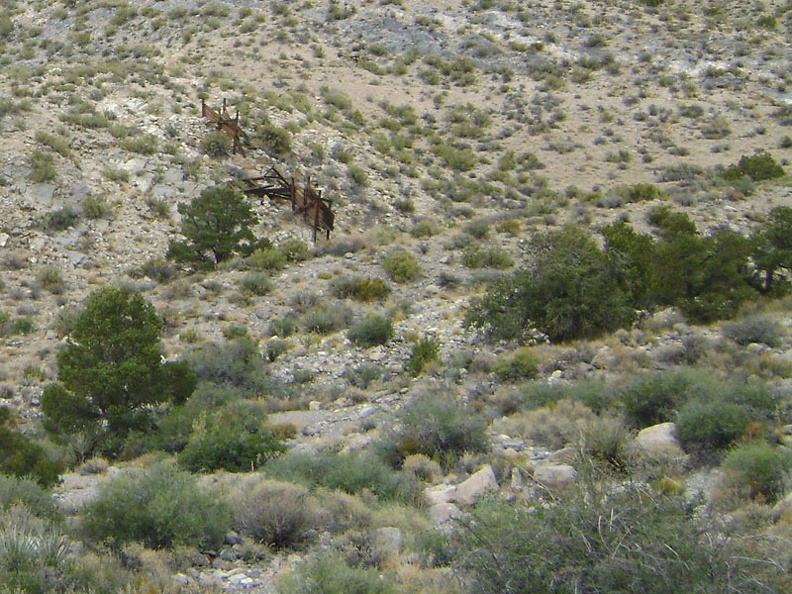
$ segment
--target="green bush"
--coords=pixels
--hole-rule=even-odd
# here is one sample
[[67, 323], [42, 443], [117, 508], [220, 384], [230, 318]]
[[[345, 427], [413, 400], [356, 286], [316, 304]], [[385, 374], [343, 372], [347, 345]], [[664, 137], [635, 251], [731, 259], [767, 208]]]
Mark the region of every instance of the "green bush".
[[436, 338], [429, 336], [425, 336], [416, 341], [412, 346], [410, 356], [405, 365], [405, 371], [412, 377], [417, 377], [422, 373], [427, 364], [437, 359], [440, 351], [440, 342]]
[[757, 499], [769, 505], [774, 504], [785, 495], [789, 483], [792, 470], [792, 455], [786, 450], [781, 449], [763, 441], [759, 441], [740, 445], [729, 451], [720, 467], [738, 484], [744, 486], [750, 499]]
[[185, 353], [184, 359], [200, 380], [220, 385], [229, 385], [239, 390], [243, 394], [253, 394], [260, 393], [266, 376], [266, 361], [260, 352], [257, 343], [247, 337], [241, 337], [221, 343], [209, 342], [200, 344]]
[[109, 218], [112, 213], [112, 207], [103, 196], [88, 196], [82, 200], [81, 207], [83, 215], [88, 219], [94, 219]]
[[354, 494], [371, 493], [381, 500], [395, 500], [408, 501], [413, 493], [414, 485], [410, 477], [396, 472], [378, 457], [370, 454], [341, 454], [330, 452], [312, 453], [291, 452], [268, 461], [264, 469], [267, 476], [281, 480], [301, 483], [310, 488], [322, 487]]
[[745, 408], [735, 403], [718, 400], [694, 399], [680, 409], [676, 419], [676, 430], [677, 436], [686, 452], [703, 461], [708, 461], [718, 458], [723, 450], [729, 447], [743, 434], [751, 419]]
[[785, 170], [774, 159], [769, 153], [763, 152], [751, 156], [743, 155], [737, 164], [729, 167], [723, 171], [722, 177], [728, 181], [738, 181], [740, 178], [747, 177], [756, 182], [774, 179], [785, 176]]
[[530, 246], [529, 264], [514, 273], [497, 278], [490, 286], [486, 294], [473, 302], [465, 317], [465, 326], [481, 329], [490, 339], [528, 341], [545, 334], [553, 341], [588, 338], [623, 327], [631, 322], [634, 316], [628, 293], [622, 288], [610, 262], [594, 240], [587, 232], [577, 227], [568, 226], [560, 231], [549, 232], [534, 238]]
[[68, 206], [51, 212], [45, 217], [44, 226], [47, 230], [54, 231], [62, 231], [76, 225], [79, 220], [79, 214]]
[[394, 332], [392, 320], [389, 317], [381, 315], [372, 315], [357, 322], [351, 326], [347, 332], [347, 336], [352, 343], [361, 348], [368, 348], [388, 342], [393, 336]]
[[351, 320], [352, 313], [347, 307], [328, 304], [313, 306], [301, 316], [300, 323], [306, 331], [326, 335], [343, 329], [347, 327]]
[[139, 542], [150, 548], [160, 548], [181, 545], [200, 547], [215, 546], [221, 542], [230, 525], [228, 512], [224, 504], [215, 495], [202, 491], [191, 474], [178, 470], [168, 463], [159, 463], [144, 470], [112, 478], [101, 485], [96, 499], [87, 506], [83, 514], [82, 528], [89, 539], [94, 542], [107, 542], [116, 548], [130, 542]]
[[54, 164], [54, 156], [50, 153], [46, 153], [35, 149], [31, 154], [29, 159], [31, 169], [28, 178], [35, 183], [40, 183], [52, 181], [58, 176]]
[[28, 476], [19, 477], [0, 473], [0, 510], [7, 514], [12, 507], [22, 505], [31, 513], [38, 517], [50, 520], [57, 520], [60, 515], [60, 510], [53, 498], [51, 493], [47, 492], [38, 482]]
[[402, 249], [397, 249], [388, 253], [382, 258], [381, 265], [390, 279], [398, 283], [405, 283], [414, 280], [420, 274], [420, 266], [416, 257], [412, 254]]
[[514, 266], [514, 261], [507, 251], [499, 247], [473, 245], [469, 245], [463, 252], [462, 263], [467, 267], [472, 269], [485, 268], [493, 268], [497, 270], [503, 270]]
[[155, 415], [154, 405], [169, 401], [179, 405], [195, 390], [195, 377], [184, 362], [163, 362], [160, 340], [163, 322], [154, 309], [141, 295], [124, 288], [109, 286], [95, 291], [89, 296], [82, 311], [74, 322], [67, 343], [57, 354], [59, 383], [52, 383], [43, 390], [41, 404], [48, 430], [57, 435], [89, 434], [96, 437], [109, 454], [130, 430], [148, 430]]
[[689, 388], [701, 379], [685, 370], [674, 370], [649, 375], [632, 380], [617, 391], [616, 398], [621, 403], [624, 414], [633, 427], [640, 429], [660, 423], [673, 421], [677, 410], [685, 401]]
[[232, 401], [221, 409], [199, 416], [195, 423], [188, 442], [178, 457], [179, 465], [192, 472], [209, 472], [219, 469], [235, 472], [251, 471], [285, 449], [279, 441], [265, 425], [266, 414], [262, 405], [249, 401]]
[[239, 286], [240, 289], [243, 293], [258, 296], [266, 295], [270, 291], [271, 285], [270, 278], [268, 274], [261, 272], [249, 272], [244, 275], [240, 281]]
[[296, 330], [297, 325], [294, 319], [290, 317], [285, 317], [281, 318], [277, 318], [270, 321], [268, 328], [269, 334], [273, 336], [286, 337], [291, 336]]
[[457, 458], [465, 453], [488, 452], [489, 442], [486, 431], [487, 423], [484, 418], [471, 412], [455, 402], [434, 394], [419, 395], [396, 414], [396, 421], [386, 434], [379, 446], [384, 457], [392, 465], [400, 465], [407, 456], [423, 453], [448, 468], [452, 467]]
[[738, 320], [722, 323], [720, 328], [723, 336], [730, 339], [743, 346], [753, 343], [760, 343], [765, 344], [771, 347], [776, 347], [780, 346], [783, 335], [783, 328], [779, 322], [766, 316], [756, 315], [752, 315]]
[[580, 448], [582, 453], [595, 462], [603, 465], [608, 469], [623, 472], [627, 471], [630, 455], [630, 449], [633, 442], [633, 436], [620, 418], [603, 415], [584, 423], [581, 429], [581, 438]]
[[257, 249], [249, 256], [247, 261], [252, 268], [259, 270], [277, 270], [285, 267], [288, 261], [287, 256], [280, 248], [270, 246]]
[[[711, 531], [701, 529], [690, 512], [688, 503], [680, 498], [668, 498], [646, 490], [627, 488], [605, 497], [600, 495], [563, 501], [548, 505], [511, 505], [498, 502], [481, 503], [449, 538], [453, 567], [463, 576], [471, 594], [534, 592], [641, 592], [645, 594], [676, 594], [680, 592], [721, 592], [730, 590], [754, 594], [768, 591], [755, 573], [766, 560], [748, 556], [736, 549], [736, 543], [712, 538]], [[784, 570], [780, 566], [770, 570], [778, 578]]]
[[351, 298], [363, 302], [379, 301], [384, 299], [390, 294], [390, 289], [383, 278], [375, 277], [343, 276], [333, 280], [331, 284], [331, 289], [334, 295], [340, 298]]
[[60, 461], [51, 458], [43, 447], [5, 425], [10, 415], [6, 407], [0, 407], [0, 460], [0, 476], [4, 474], [16, 477], [30, 477], [43, 487], [48, 487], [56, 483], [59, 475], [65, 468]]
[[277, 581], [277, 591], [281, 594], [395, 594], [398, 590], [392, 577], [383, 573], [376, 567], [369, 568], [351, 567], [339, 554], [323, 553], [318, 556], [312, 557], [300, 565], [295, 572]]
[[213, 131], [208, 134], [202, 139], [200, 147], [202, 153], [213, 158], [218, 158], [227, 156], [231, 150], [231, 139], [228, 135], [221, 131]]
[[539, 361], [530, 348], [521, 348], [508, 355], [499, 356], [494, 367], [494, 371], [501, 381], [520, 381], [534, 379], [539, 373]]

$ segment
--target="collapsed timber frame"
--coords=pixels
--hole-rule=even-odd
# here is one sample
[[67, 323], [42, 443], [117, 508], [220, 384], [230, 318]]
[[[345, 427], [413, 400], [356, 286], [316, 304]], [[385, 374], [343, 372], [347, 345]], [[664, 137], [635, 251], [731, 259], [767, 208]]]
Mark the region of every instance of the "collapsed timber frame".
[[304, 219], [311, 225], [313, 234], [311, 238], [316, 242], [318, 230], [324, 230], [328, 240], [334, 227], [334, 214], [332, 210], [332, 200], [323, 197], [320, 189], [314, 188], [309, 176], [302, 187], [297, 183], [293, 174], [288, 179], [280, 173], [275, 166], [271, 166], [262, 176], [243, 179], [247, 187], [242, 190], [247, 195], [257, 196], [263, 200], [264, 196], [272, 200], [290, 201], [293, 212], [302, 214]]
[[207, 105], [203, 97], [201, 100], [201, 115], [217, 125], [217, 129], [229, 135], [232, 139], [232, 150], [233, 154], [240, 154], [245, 157], [245, 152], [240, 139], [242, 133], [239, 124], [239, 113], [238, 108], [235, 116], [232, 118], [227, 110], [226, 99], [223, 99], [222, 107], [219, 113]]
[[[263, 200], [264, 196], [272, 200], [283, 200], [291, 202], [292, 212], [303, 214], [303, 219], [311, 225], [313, 242], [317, 241], [317, 231], [323, 230], [328, 240], [334, 227], [334, 214], [332, 210], [332, 200], [322, 197], [322, 191], [314, 187], [309, 176], [301, 187], [297, 182], [293, 173], [288, 179], [279, 172], [275, 166], [271, 166], [262, 176], [246, 178], [242, 180], [247, 187], [242, 190], [247, 195], [258, 196]], [[233, 154], [246, 155], [241, 140], [244, 135], [240, 127], [238, 108], [234, 117], [230, 117], [225, 97], [219, 112], [208, 106], [204, 98], [201, 98], [201, 115], [217, 125], [217, 129], [229, 135], [233, 141]]]

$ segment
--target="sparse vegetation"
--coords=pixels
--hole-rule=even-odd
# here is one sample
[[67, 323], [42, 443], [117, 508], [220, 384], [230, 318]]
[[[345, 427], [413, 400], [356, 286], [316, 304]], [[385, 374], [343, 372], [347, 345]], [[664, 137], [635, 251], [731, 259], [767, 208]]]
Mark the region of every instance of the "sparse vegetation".
[[[788, 44], [791, 5], [683, 0], [615, 3], [426, 2], [169, 2], [4, 0], [0, 9], [0, 265], [0, 334], [5, 356], [0, 377], [0, 594], [155, 593], [270, 589], [283, 593], [600, 592], [790, 592], [790, 493], [792, 224]], [[239, 139], [231, 151], [231, 123], [208, 122], [200, 100], [238, 112]], [[332, 206], [334, 218], [301, 203], [307, 185]], [[283, 191], [260, 197], [249, 186], [268, 182], [274, 164]]]

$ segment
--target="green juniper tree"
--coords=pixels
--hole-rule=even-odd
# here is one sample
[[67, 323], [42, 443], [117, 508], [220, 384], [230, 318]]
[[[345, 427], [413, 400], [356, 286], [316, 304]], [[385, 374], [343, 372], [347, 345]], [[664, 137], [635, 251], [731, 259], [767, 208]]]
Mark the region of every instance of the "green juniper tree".
[[108, 453], [112, 454], [123, 438], [132, 430], [148, 430], [154, 417], [153, 406], [168, 401], [183, 403], [195, 389], [196, 377], [184, 362], [163, 362], [159, 339], [164, 323], [154, 309], [140, 294], [122, 287], [105, 287], [91, 294], [76, 321], [66, 344], [57, 355], [59, 383], [53, 383], [44, 390], [41, 402], [49, 430], [56, 434], [85, 434], [91, 436]]
[[203, 267], [212, 268], [217, 264], [230, 258], [235, 254], [248, 255], [261, 245], [257, 240], [251, 228], [258, 223], [255, 213], [240, 192], [229, 186], [213, 186], [204, 190], [188, 204], [180, 203], [177, 210], [182, 216], [181, 231], [186, 241], [171, 241], [167, 254], [167, 258], [180, 262]]

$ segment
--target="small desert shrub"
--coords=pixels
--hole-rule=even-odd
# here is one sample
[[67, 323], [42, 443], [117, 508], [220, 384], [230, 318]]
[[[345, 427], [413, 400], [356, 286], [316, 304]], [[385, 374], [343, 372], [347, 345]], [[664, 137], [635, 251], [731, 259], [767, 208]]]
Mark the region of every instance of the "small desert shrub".
[[792, 470], [792, 454], [787, 450], [781, 449], [763, 441], [756, 441], [738, 446], [728, 452], [721, 466], [727, 475], [727, 479], [736, 490], [743, 491], [749, 499], [758, 500], [771, 505], [777, 502], [786, 492]]
[[212, 546], [220, 543], [229, 526], [229, 520], [226, 508], [216, 497], [201, 490], [192, 476], [166, 463], [159, 463], [151, 467], [131, 474], [114, 477], [101, 485], [96, 499], [85, 509], [82, 526], [87, 537], [94, 542], [109, 542], [116, 547], [135, 540], [150, 548], [161, 548], [179, 544], [190, 546]]
[[542, 381], [529, 382], [522, 388], [520, 396], [520, 405], [525, 408], [532, 409], [547, 407], [551, 407], [560, 402], [566, 400], [584, 405], [595, 412], [601, 412], [612, 406], [614, 397], [612, 390], [603, 382], [596, 380], [580, 380], [571, 382], [550, 383]]
[[486, 432], [487, 423], [485, 419], [473, 413], [454, 401], [437, 394], [424, 394], [417, 397], [397, 413], [397, 422], [392, 426], [379, 445], [386, 460], [393, 465], [400, 465], [407, 456], [418, 454], [424, 454], [435, 460], [447, 469], [452, 467], [457, 458], [466, 453], [476, 453], [489, 451], [489, 443]]
[[539, 374], [539, 361], [530, 348], [523, 347], [508, 355], [501, 355], [496, 361], [494, 369], [497, 376], [503, 381], [517, 381], [534, 379]]
[[368, 348], [388, 342], [393, 336], [394, 332], [392, 320], [389, 317], [381, 315], [372, 315], [357, 322], [351, 326], [347, 332], [347, 336], [352, 343], [361, 348]]
[[397, 249], [385, 255], [381, 261], [381, 265], [391, 280], [398, 283], [405, 283], [414, 280], [420, 274], [420, 266], [416, 257], [411, 253], [401, 249]]
[[233, 386], [244, 393], [260, 393], [266, 373], [265, 366], [265, 361], [258, 348], [258, 344], [248, 338], [243, 337], [221, 343], [211, 342], [199, 344], [185, 353], [184, 358], [200, 380], [216, 384]]
[[132, 271], [130, 275], [136, 278], [141, 277], [146, 277], [159, 283], [167, 283], [177, 278], [179, 271], [177, 266], [161, 258], [152, 258], [144, 263], [138, 268]]
[[81, 210], [86, 219], [97, 219], [109, 217], [112, 213], [112, 207], [104, 197], [98, 196], [88, 196], [81, 201]]
[[239, 532], [252, 538], [258, 542], [278, 548], [287, 548], [300, 544], [309, 538], [309, 531], [317, 525], [317, 517], [316, 510], [310, 499], [308, 489], [300, 485], [272, 480], [258, 480], [254, 485], [247, 484], [229, 497], [232, 511], [232, 527]]
[[306, 243], [298, 239], [291, 238], [286, 240], [278, 245], [278, 247], [285, 256], [288, 262], [294, 262], [306, 259], [309, 255], [309, 248]]
[[313, 594], [321, 592], [323, 594], [395, 594], [399, 591], [396, 586], [394, 578], [375, 567], [368, 568], [358, 567], [351, 567], [340, 554], [324, 553], [311, 558], [299, 565], [296, 571], [278, 580], [277, 585], [277, 591], [281, 594]]
[[159, 141], [156, 136], [149, 134], [144, 134], [123, 139], [120, 145], [123, 149], [143, 155], [147, 156], [154, 155], [159, 149]]
[[720, 453], [735, 442], [743, 433], [751, 420], [745, 409], [737, 404], [718, 400], [697, 399], [687, 403], [679, 412], [676, 419], [676, 428], [677, 436], [686, 452], [705, 462], [719, 457]]
[[[25, 476], [34, 479], [43, 487], [47, 487], [57, 483], [59, 474], [63, 471], [63, 463], [50, 457], [44, 447], [32, 441], [24, 435], [4, 425], [7, 420], [0, 414], [0, 474], [20, 477]], [[4, 406], [0, 412], [7, 410]]]
[[477, 219], [467, 224], [464, 229], [465, 233], [477, 239], [485, 239], [489, 233], [489, 223], [483, 219]]
[[36, 276], [36, 283], [44, 289], [48, 290], [53, 293], [59, 293], [63, 291], [63, 278], [62, 271], [58, 268], [54, 266], [44, 266], [38, 270]]
[[621, 419], [613, 416], [597, 416], [586, 423], [581, 427], [580, 448], [581, 453], [596, 462], [604, 465], [608, 468], [620, 472], [626, 471], [629, 461], [629, 453], [632, 442], [632, 435]]
[[270, 290], [271, 284], [269, 275], [263, 272], [254, 272], [256, 271], [245, 274], [240, 281], [239, 286], [240, 289], [243, 293], [258, 296], [266, 295]]
[[545, 407], [517, 413], [498, 421], [496, 425], [498, 432], [529, 439], [536, 444], [554, 450], [558, 450], [568, 445], [578, 443], [581, 435], [581, 426], [594, 421], [596, 416], [589, 408], [580, 403], [567, 400], [560, 400], [551, 407]]
[[277, 338], [268, 340], [265, 346], [265, 351], [268, 362], [274, 362], [281, 355], [289, 349], [289, 342]]
[[391, 291], [383, 278], [376, 277], [343, 276], [333, 280], [331, 284], [331, 289], [334, 295], [340, 298], [351, 298], [363, 302], [379, 301], [385, 299]]
[[[605, 496], [591, 495], [548, 505], [509, 505], [496, 500], [477, 505], [469, 518], [464, 518], [449, 540], [454, 570], [471, 584], [470, 594], [501, 592], [642, 592], [646, 594], [667, 594], [700, 590], [703, 584], [712, 592], [728, 590], [757, 594], [765, 589], [765, 585], [755, 583], [759, 563], [735, 548], [736, 543], [713, 540], [691, 516], [689, 503], [682, 498], [665, 497], [644, 489], [627, 487]], [[784, 570], [774, 569], [775, 576]], [[558, 569], [562, 559], [563, 571]]]
[[224, 132], [217, 131], [208, 133], [201, 142], [201, 151], [203, 154], [216, 159], [220, 157], [226, 157], [231, 151], [231, 138]]
[[37, 131], [35, 135], [35, 140], [38, 142], [47, 146], [62, 156], [66, 157], [70, 154], [70, 149], [68, 140], [62, 136], [55, 134], [48, 133], [44, 131]]
[[401, 474], [395, 471], [378, 457], [371, 454], [341, 454], [330, 452], [315, 453], [291, 452], [287, 454], [271, 460], [265, 465], [265, 471], [268, 476], [281, 480], [301, 483], [310, 488], [321, 487], [343, 491], [348, 494], [371, 493], [381, 500], [395, 500], [408, 501], [412, 495], [414, 484], [411, 476]]
[[363, 364], [353, 368], [347, 367], [344, 371], [344, 378], [353, 386], [362, 389], [366, 389], [373, 382], [379, 380], [383, 377], [384, 370], [381, 366], [374, 364]]
[[251, 401], [234, 401], [217, 411], [199, 417], [194, 426], [190, 439], [179, 456], [179, 465], [192, 472], [209, 472], [219, 469], [235, 472], [251, 471], [285, 449], [265, 425], [266, 414], [263, 407]]
[[472, 269], [485, 268], [493, 268], [497, 270], [503, 270], [514, 266], [514, 261], [507, 251], [497, 246], [491, 246], [469, 245], [464, 251], [462, 259], [462, 263], [467, 267]]
[[79, 221], [79, 214], [69, 207], [65, 207], [51, 212], [44, 218], [44, 227], [50, 231], [61, 231], [73, 226]]
[[425, 219], [424, 220], [418, 221], [410, 231], [410, 234], [414, 237], [420, 239], [433, 237], [438, 233], [438, 229], [435, 223], [429, 220]]
[[277, 318], [270, 321], [268, 329], [269, 334], [273, 336], [286, 337], [291, 336], [297, 330], [297, 325], [293, 317], [284, 317], [282, 318]]
[[631, 425], [639, 429], [660, 423], [672, 421], [679, 406], [683, 403], [686, 392], [697, 380], [691, 374], [680, 371], [670, 371], [638, 378], [631, 381], [620, 389], [617, 393], [617, 399], [621, 402], [624, 413]]
[[29, 160], [31, 169], [28, 178], [35, 183], [40, 183], [54, 180], [57, 176], [54, 161], [54, 156], [50, 153], [46, 153], [35, 149], [31, 154]]
[[33, 479], [29, 477], [10, 476], [6, 474], [0, 474], [0, 510], [6, 513], [14, 506], [22, 505], [31, 513], [37, 517], [54, 520], [58, 518], [60, 511], [51, 494]]
[[502, 221], [496, 226], [497, 232], [504, 233], [510, 235], [514, 237], [518, 236], [522, 230], [520, 222], [516, 219], [510, 218]]
[[771, 347], [779, 347], [783, 334], [783, 328], [779, 322], [768, 317], [759, 315], [755, 315], [736, 320], [722, 323], [720, 328], [723, 336], [732, 340], [741, 345], [747, 345], [751, 343], [760, 343], [765, 344]]
[[405, 370], [410, 376], [415, 377], [419, 376], [423, 371], [427, 364], [438, 359], [440, 348], [440, 342], [436, 338], [429, 336], [425, 336], [416, 341], [412, 346], [410, 356], [405, 365]]
[[306, 331], [326, 335], [343, 329], [347, 327], [351, 320], [351, 311], [347, 308], [342, 306], [327, 304], [314, 306], [302, 315], [299, 322]]
[[276, 270], [285, 267], [288, 261], [285, 253], [280, 248], [274, 247], [265, 247], [257, 249], [248, 257], [247, 261], [252, 268], [259, 270]]
[[36, 329], [34, 322], [30, 317], [24, 316], [15, 319], [11, 324], [9, 330], [10, 334], [18, 334], [25, 335], [33, 333]]

